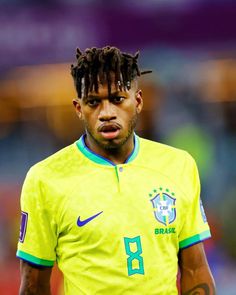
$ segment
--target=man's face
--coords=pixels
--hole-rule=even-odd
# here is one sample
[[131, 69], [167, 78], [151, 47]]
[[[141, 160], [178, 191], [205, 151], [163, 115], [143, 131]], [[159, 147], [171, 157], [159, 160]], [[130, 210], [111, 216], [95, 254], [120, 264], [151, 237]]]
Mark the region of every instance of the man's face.
[[118, 91], [113, 82], [111, 88], [111, 92], [109, 96], [107, 84], [99, 84], [99, 92], [89, 92], [87, 97], [80, 98], [73, 101], [77, 114], [84, 124], [88, 139], [100, 147], [107, 150], [119, 148], [124, 145], [133, 133], [137, 119], [137, 115], [141, 112], [143, 103], [141, 90], [137, 90], [137, 81], [131, 83], [131, 90], [126, 90]]

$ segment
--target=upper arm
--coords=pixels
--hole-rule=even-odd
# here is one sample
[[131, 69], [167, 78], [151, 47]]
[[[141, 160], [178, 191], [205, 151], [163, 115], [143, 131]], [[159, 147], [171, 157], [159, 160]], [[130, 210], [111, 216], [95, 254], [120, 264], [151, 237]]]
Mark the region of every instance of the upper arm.
[[208, 268], [208, 265], [204, 249], [203, 244], [201, 242], [187, 248], [181, 249], [179, 253], [179, 264], [180, 268], [185, 269], [189, 269], [194, 270], [199, 268], [203, 266], [207, 266]]
[[23, 186], [21, 196], [21, 219], [20, 236], [17, 248], [17, 257], [30, 263], [42, 266], [49, 267], [53, 266], [54, 262], [56, 259], [56, 254], [55, 250], [57, 243], [57, 223], [56, 218], [57, 212], [53, 205], [53, 198], [47, 197], [53, 195], [53, 193], [50, 189], [45, 180], [41, 179], [41, 175], [43, 171], [36, 169], [31, 169], [28, 173]]
[[17, 249], [17, 255], [20, 259], [21, 277], [20, 295], [26, 295], [35, 294], [39, 295], [43, 294], [46, 295], [50, 294], [50, 285], [51, 267], [53, 266], [55, 259], [55, 247], [57, 238], [55, 224], [53, 216], [50, 210], [52, 206], [46, 202], [45, 198], [48, 193], [45, 189], [42, 181], [40, 181], [37, 173], [31, 169], [28, 173], [23, 186], [21, 197], [21, 208], [22, 212], [20, 236]]
[[50, 267], [43, 267], [34, 265], [20, 259], [21, 284], [20, 287], [20, 295], [50, 295], [50, 280], [52, 268]]
[[215, 294], [215, 284], [208, 264], [203, 245], [201, 242], [190, 247], [180, 250], [179, 255], [179, 265], [181, 273], [181, 287], [183, 294], [189, 295], [191, 294], [195, 294], [196, 291], [200, 292], [200, 294], [204, 294], [208, 295]]
[[209, 227], [200, 196], [200, 183], [198, 171], [195, 161], [187, 154], [184, 173], [186, 178], [184, 183], [185, 197], [183, 200], [183, 207], [184, 213], [181, 217], [180, 223], [179, 242], [179, 248], [184, 249], [191, 246], [196, 244], [210, 237], [211, 235]]

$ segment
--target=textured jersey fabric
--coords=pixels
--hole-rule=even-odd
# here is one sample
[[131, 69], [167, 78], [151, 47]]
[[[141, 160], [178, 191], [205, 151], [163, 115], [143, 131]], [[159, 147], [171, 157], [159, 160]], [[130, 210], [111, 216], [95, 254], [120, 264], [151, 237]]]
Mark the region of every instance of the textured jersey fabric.
[[116, 165], [86, 148], [83, 136], [75, 143], [63, 149], [32, 167], [28, 173], [23, 186], [21, 201], [22, 217], [20, 237], [18, 245], [17, 257], [38, 265], [51, 266], [56, 262], [64, 275], [65, 295], [95, 294], [177, 294], [176, 279], [178, 268], [177, 254], [180, 248], [188, 247], [211, 236], [200, 198], [200, 189], [198, 173], [194, 160], [187, 152], [141, 138], [135, 135], [135, 148], [125, 164]]

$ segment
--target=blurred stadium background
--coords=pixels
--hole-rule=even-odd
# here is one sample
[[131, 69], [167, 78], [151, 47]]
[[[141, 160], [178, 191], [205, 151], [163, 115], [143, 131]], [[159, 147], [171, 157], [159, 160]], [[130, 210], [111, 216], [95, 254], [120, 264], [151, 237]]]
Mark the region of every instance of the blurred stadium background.
[[[141, 51], [140, 63], [143, 69], [153, 69], [154, 73], [142, 78], [145, 106], [137, 130], [140, 135], [185, 149], [191, 153], [197, 161], [201, 176], [202, 188], [202, 197], [212, 231], [213, 238], [205, 243], [210, 265], [216, 280], [219, 295], [236, 295], [236, 238], [235, 229], [236, 207], [236, 32], [236, 2], [228, 0], [121, 0], [117, 1], [93, 0], [0, 0], [0, 205], [0, 295], [17, 295], [19, 284], [19, 263], [15, 256], [20, 221], [19, 206], [20, 190], [26, 173], [30, 166], [77, 139], [83, 130], [74, 113], [71, 101], [75, 94], [70, 73], [70, 64], [74, 62], [75, 50], [77, 46], [82, 49], [93, 46], [115, 45], [128, 52]], [[61, 276], [56, 269], [53, 275], [53, 295], [60, 294]]]

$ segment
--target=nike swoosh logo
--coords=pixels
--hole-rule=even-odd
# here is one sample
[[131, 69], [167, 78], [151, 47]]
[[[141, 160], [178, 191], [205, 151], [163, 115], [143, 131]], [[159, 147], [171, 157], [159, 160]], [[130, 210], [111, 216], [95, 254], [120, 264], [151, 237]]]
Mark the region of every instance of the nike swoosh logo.
[[80, 216], [78, 217], [77, 224], [80, 228], [81, 227], [83, 226], [95, 218], [102, 213], [104, 212], [102, 211], [84, 220], [80, 220]]

